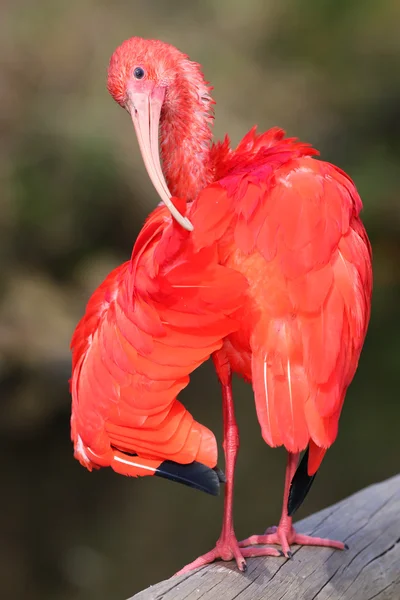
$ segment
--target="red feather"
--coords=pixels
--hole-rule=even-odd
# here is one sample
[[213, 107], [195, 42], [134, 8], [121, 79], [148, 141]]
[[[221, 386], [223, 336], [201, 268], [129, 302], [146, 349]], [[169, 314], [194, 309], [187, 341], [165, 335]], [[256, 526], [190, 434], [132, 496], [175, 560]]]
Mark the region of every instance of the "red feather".
[[[89, 301], [85, 317], [81, 320], [73, 337], [73, 370], [71, 389], [73, 398], [72, 433], [78, 458], [88, 467], [109, 465], [120, 470], [121, 455], [116, 459], [115, 449], [155, 460], [169, 459], [184, 463], [200, 460], [211, 468], [216, 464], [217, 450], [214, 436], [208, 429], [197, 423], [176, 399], [177, 394], [189, 381], [188, 375], [222, 345], [222, 339], [237, 328], [236, 314], [246, 285], [245, 277], [216, 263], [216, 251], [209, 248], [198, 253], [184, 235], [176, 229], [165, 209], [157, 209], [146, 223], [135, 245], [131, 260], [111, 273]], [[130, 474], [154, 474], [144, 468], [128, 466]], [[156, 253], [161, 246], [168, 251]]]
[[[354, 374], [369, 318], [371, 283], [370, 247], [359, 217], [361, 202], [352, 182], [343, 172], [329, 164], [313, 160], [310, 156], [314, 153], [309, 147], [294, 140], [284, 140], [281, 130], [273, 130], [260, 137], [252, 129], [234, 151], [228, 151], [226, 144], [219, 147], [224, 158], [216, 156], [220, 180], [205, 189], [191, 207], [190, 216], [195, 228], [193, 238], [196, 248], [217, 244], [222, 263], [242, 273], [249, 282], [245, 307], [246, 320], [242, 324], [243, 334], [233, 333], [224, 346], [233, 367], [247, 379], [251, 372], [257, 411], [264, 439], [272, 446], [283, 444], [291, 453], [304, 449], [311, 439], [318, 448], [326, 448], [334, 441], [345, 392]], [[309, 450], [313, 470], [324, 453]], [[248, 347], [250, 341], [252, 355], [251, 362]]]

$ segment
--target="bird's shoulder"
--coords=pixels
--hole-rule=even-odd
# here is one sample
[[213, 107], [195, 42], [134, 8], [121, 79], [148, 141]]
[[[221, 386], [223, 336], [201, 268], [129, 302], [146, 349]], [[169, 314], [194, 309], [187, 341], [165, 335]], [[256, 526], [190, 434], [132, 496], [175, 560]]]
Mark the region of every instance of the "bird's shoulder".
[[[278, 229], [291, 248], [299, 245], [304, 246], [304, 236], [313, 235], [318, 223], [321, 230], [325, 230], [326, 222], [336, 220], [342, 223], [342, 229], [347, 228], [350, 217], [358, 215], [362, 207], [361, 200], [354, 184], [348, 175], [334, 165], [314, 158], [319, 153], [309, 145], [294, 138], [286, 138], [284, 130], [273, 128], [259, 135], [254, 128], [241, 140], [236, 149], [231, 149], [228, 138], [212, 147], [212, 156], [215, 167], [215, 181], [204, 188], [191, 207], [190, 218], [194, 226], [194, 241], [199, 246], [212, 244], [226, 235], [228, 229], [234, 237], [235, 244], [245, 252], [251, 251], [257, 239], [262, 243], [276, 242]], [[273, 249], [264, 248], [266, 259]]]

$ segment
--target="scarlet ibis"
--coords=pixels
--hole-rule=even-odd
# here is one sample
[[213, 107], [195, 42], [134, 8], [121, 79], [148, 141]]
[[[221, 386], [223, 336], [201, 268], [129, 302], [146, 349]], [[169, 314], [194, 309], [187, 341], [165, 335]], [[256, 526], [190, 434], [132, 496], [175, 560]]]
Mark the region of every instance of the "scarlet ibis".
[[[117, 470], [121, 468], [121, 451], [137, 454], [130, 462], [150, 461], [153, 469], [160, 468], [160, 458], [184, 462], [178, 453], [167, 453], [157, 437], [168, 420], [165, 412], [158, 416], [163, 392], [154, 363], [164, 364], [168, 352], [172, 406], [180, 406], [175, 395], [187, 382], [187, 375], [211, 351], [222, 388], [226, 471], [225, 507], [222, 533], [214, 549], [185, 567], [181, 573], [217, 559], [235, 559], [240, 570], [245, 570], [247, 556], [279, 554], [274, 548], [248, 545], [280, 544], [285, 555], [290, 557], [290, 545], [298, 543], [344, 548], [344, 543], [296, 534], [292, 526], [292, 514], [305, 497], [327, 449], [336, 438], [345, 393], [355, 373], [369, 320], [372, 279], [370, 244], [359, 216], [362, 204], [352, 180], [336, 166], [315, 159], [316, 151], [276, 128], [259, 135], [254, 127], [233, 150], [228, 139], [212, 144], [212, 98], [199, 66], [171, 45], [156, 40], [130, 39], [124, 42], [111, 57], [107, 87], [116, 101], [130, 112], [148, 173], [163, 202], [180, 225], [171, 224], [160, 207], [144, 228], [135, 247], [131, 263], [112, 274], [91, 302], [74, 338], [76, 358], [72, 384], [75, 406], [73, 433], [76, 454], [86, 466], [109, 464]], [[238, 544], [232, 519], [234, 471], [239, 441], [231, 389], [232, 371], [253, 384], [257, 414], [264, 440], [272, 447], [284, 445], [288, 453], [282, 514], [278, 527]], [[185, 310], [196, 314], [204, 274], [196, 261], [203, 252], [210, 251], [208, 268], [225, 267], [223, 286], [214, 277], [212, 289], [208, 286], [208, 316], [218, 313], [228, 332], [208, 321], [205, 333], [200, 322], [190, 322], [192, 338], [185, 337], [184, 344], [193, 357], [183, 376], [182, 355], [169, 356], [169, 347], [178, 347], [175, 331]], [[211, 460], [206, 452], [184, 454], [186, 461], [190, 458], [213, 468], [216, 462], [215, 445]], [[181, 298], [187, 276], [196, 289], [190, 310]], [[215, 334], [203, 354], [199, 350], [203, 333], [210, 337]], [[124, 473], [139, 474], [124, 455]], [[177, 272], [173, 285], [163, 285], [170, 270]], [[127, 322], [134, 322], [134, 333], [121, 333]], [[146, 397], [136, 395], [150, 388], [150, 418]], [[159, 347], [159, 324], [165, 336], [164, 347]], [[211, 446], [212, 435], [197, 425]], [[243, 276], [233, 285], [229, 278], [234, 274]], [[139, 384], [135, 386], [138, 363], [141, 370]], [[296, 472], [300, 451], [306, 452]], [[146, 332], [144, 345], [139, 332]], [[98, 386], [106, 370], [105, 383]], [[155, 350], [148, 350], [156, 339]]]
[[[347, 388], [354, 376], [369, 321], [372, 277], [370, 244], [360, 218], [361, 200], [351, 179], [337, 167], [315, 159], [316, 150], [294, 139], [285, 139], [283, 131], [276, 128], [258, 136], [253, 128], [233, 151], [228, 138], [213, 145], [211, 132], [212, 104], [210, 91], [199, 66], [175, 48], [160, 41], [133, 38], [124, 42], [115, 52], [110, 62], [108, 88], [115, 99], [131, 114], [147, 170], [161, 198], [181, 225], [192, 232], [191, 239], [195, 249], [218, 248], [219, 263], [244, 275], [248, 283], [244, 296], [245, 312], [238, 329], [227, 336], [222, 349], [215, 353], [214, 362], [222, 385], [224, 408], [224, 441], [227, 481], [223, 529], [215, 549], [188, 565], [183, 571], [202, 565], [216, 558], [235, 558], [240, 569], [245, 569], [245, 562], [234, 533], [232, 518], [232, 496], [234, 468], [239, 441], [231, 390], [231, 371], [238, 373], [253, 384], [257, 413], [263, 438], [272, 447], [284, 445], [288, 454], [282, 515], [278, 527], [261, 536], [253, 536], [239, 545], [279, 543], [285, 555], [290, 556], [290, 544], [299, 543], [343, 548], [343, 543], [298, 535], [292, 527], [292, 515], [305, 496], [327, 449], [336, 438], [339, 418]], [[172, 195], [186, 199], [186, 215], [180, 214], [171, 199]], [[307, 452], [295, 474], [300, 452], [306, 448]], [[159, 130], [163, 173], [160, 162], [158, 138]]]

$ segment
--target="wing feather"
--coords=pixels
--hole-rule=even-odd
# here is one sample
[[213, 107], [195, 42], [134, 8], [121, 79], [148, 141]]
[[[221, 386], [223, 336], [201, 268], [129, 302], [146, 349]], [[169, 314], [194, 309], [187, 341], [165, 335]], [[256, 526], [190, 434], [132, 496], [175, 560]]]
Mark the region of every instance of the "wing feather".
[[220, 181], [202, 192], [191, 210], [195, 244], [207, 245], [204, 223], [210, 224], [209, 244], [217, 242], [222, 263], [243, 273], [249, 282], [245, 310], [246, 318], [240, 334], [233, 333], [225, 347], [233, 365], [242, 365], [237, 357], [250, 355], [244, 340], [248, 337], [251, 345], [251, 367], [243, 366], [243, 376], [251, 372], [258, 417], [264, 439], [272, 446], [284, 444], [290, 451], [296, 452], [305, 448], [311, 437], [309, 460], [314, 470], [324, 453], [321, 449], [328, 447], [335, 439], [345, 392], [355, 372], [369, 319], [371, 286], [371, 257], [369, 243], [359, 216], [361, 201], [352, 181], [343, 172], [329, 164], [312, 159], [304, 147], [294, 146], [292, 141], [270, 137], [268, 148], [263, 147], [261, 139], [252, 131], [237, 152], [227, 156], [226, 163], [232, 166], [222, 173]]
[[[217, 449], [214, 434], [197, 422], [175, 397], [187, 385], [190, 373], [222, 345], [223, 338], [238, 327], [237, 316], [247, 284], [243, 275], [218, 264], [217, 250], [209, 248], [199, 251], [194, 248], [185, 232], [178, 231], [163, 209], [157, 209], [145, 225], [135, 245], [131, 260], [111, 273], [90, 299], [85, 316], [79, 324], [72, 341], [74, 366], [71, 385], [73, 400], [72, 433], [79, 459], [90, 468], [87, 457], [98, 457], [98, 465], [114, 464], [114, 450], [136, 454], [147, 459], [174, 460], [183, 463], [198, 460], [211, 467], [216, 465]], [[82, 455], [82, 447], [88, 452]]]
[[[290, 451], [297, 451], [306, 447], [310, 437], [319, 448], [326, 448], [333, 442], [337, 434], [338, 422], [345, 392], [354, 374], [363, 342], [369, 317], [371, 282], [370, 251], [362, 225], [358, 218], [359, 203], [357, 194], [350, 181], [328, 165], [307, 159], [288, 166], [276, 178], [276, 184], [265, 203], [273, 205], [264, 210], [265, 221], [257, 235], [257, 247], [267, 264], [275, 266], [263, 270], [274, 276], [269, 280], [272, 288], [278, 283], [282, 298], [275, 294], [269, 302], [265, 292], [265, 319], [256, 324], [257, 331], [255, 350], [257, 358], [253, 360], [253, 384], [255, 389], [257, 409], [264, 437], [275, 445], [284, 444]], [[267, 359], [269, 378], [275, 382], [270, 386], [269, 403], [271, 408], [268, 417], [259, 405], [265, 402], [264, 383], [260, 375]], [[318, 461], [318, 453], [312, 448], [309, 455], [314, 469]], [[282, 309], [288, 298], [291, 306], [286, 314]], [[254, 368], [255, 360], [260, 360], [260, 367]], [[276, 420], [272, 420], [271, 411], [276, 412]], [[264, 344], [260, 342], [264, 330]]]

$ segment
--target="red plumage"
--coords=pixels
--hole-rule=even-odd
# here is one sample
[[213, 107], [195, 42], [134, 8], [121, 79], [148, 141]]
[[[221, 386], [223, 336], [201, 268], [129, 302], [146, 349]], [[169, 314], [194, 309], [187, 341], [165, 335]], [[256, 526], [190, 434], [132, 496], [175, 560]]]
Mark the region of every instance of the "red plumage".
[[[77, 327], [71, 343], [73, 354], [73, 371], [71, 386], [73, 400], [71, 425], [76, 457], [88, 468], [108, 465], [121, 471], [121, 463], [115, 464], [115, 450], [138, 455], [132, 468], [126, 455], [126, 474], [137, 475], [153, 474], [140, 468], [141, 458], [157, 461], [172, 460], [185, 464], [196, 460], [212, 468], [216, 465], [217, 453], [214, 435], [206, 428], [196, 422], [175, 397], [188, 384], [190, 372], [222, 346], [222, 338], [238, 327], [235, 317], [246, 283], [241, 275], [218, 264], [216, 260], [216, 249], [209, 248], [199, 252], [195, 251], [187, 232], [181, 232], [164, 207], [153, 212], [142, 231], [133, 250], [131, 260], [114, 270], [94, 293], [88, 304], [85, 315]], [[223, 298], [222, 290], [229, 294], [229, 302]], [[160, 253], [156, 263], [154, 257], [164, 247], [165, 253]]]
[[[240, 569], [244, 569], [246, 556], [277, 554], [276, 550], [247, 548], [249, 544], [281, 543], [285, 556], [290, 556], [289, 544], [297, 542], [343, 548], [343, 543], [297, 535], [292, 525], [290, 504], [298, 506], [307, 492], [326, 451], [335, 440], [346, 391], [356, 371], [369, 320], [372, 283], [371, 248], [360, 218], [361, 200], [351, 179], [337, 167], [314, 158], [319, 152], [275, 128], [259, 135], [253, 127], [233, 151], [228, 138], [211, 145], [212, 98], [199, 66], [170, 45], [154, 40], [131, 38], [118, 47], [110, 62], [108, 88], [116, 100], [131, 114], [149, 176], [163, 201], [186, 231], [168, 217], [165, 208], [154, 211], [136, 241], [131, 260], [115, 270], [95, 292], [73, 337], [72, 430], [76, 456], [88, 467], [109, 465], [126, 475], [152, 474], [164, 459], [186, 464], [195, 460], [213, 468], [216, 463], [216, 440], [210, 431], [196, 422], [175, 397], [189, 381], [189, 374], [212, 354], [222, 388], [227, 484], [223, 531], [215, 549], [185, 568], [198, 567], [216, 558], [235, 558]], [[289, 452], [282, 517], [276, 532], [249, 538], [239, 546], [233, 531], [232, 514], [233, 476], [239, 437], [234, 414], [231, 385], [232, 370], [252, 383], [262, 436], [270, 446], [284, 446]], [[304, 458], [295, 476], [300, 451], [308, 448]], [[159, 130], [163, 173], [158, 154]], [[288, 496], [291, 482], [295, 501]]]
[[[356, 369], [369, 317], [371, 288], [370, 247], [359, 217], [361, 201], [352, 181], [334, 166], [311, 158], [314, 150], [291, 139], [283, 139], [283, 132], [275, 129], [257, 137], [253, 129], [234, 151], [225, 151], [225, 163], [219, 158], [220, 180], [204, 189], [190, 207], [189, 216], [194, 226], [193, 238], [197, 249], [209, 244], [218, 246], [221, 263], [243, 273], [249, 282], [245, 303], [246, 320], [238, 331], [230, 335], [225, 348], [232, 365], [238, 365], [237, 353], [246, 361], [233, 369], [253, 382], [257, 412], [264, 439], [272, 446], [284, 445], [291, 453], [304, 449], [310, 438], [317, 444], [310, 449], [310, 475], [319, 467], [315, 453], [323, 459], [318, 447], [328, 448], [335, 439], [343, 396]], [[354, 256], [349, 248], [357, 248]]]

